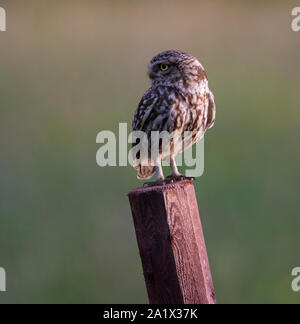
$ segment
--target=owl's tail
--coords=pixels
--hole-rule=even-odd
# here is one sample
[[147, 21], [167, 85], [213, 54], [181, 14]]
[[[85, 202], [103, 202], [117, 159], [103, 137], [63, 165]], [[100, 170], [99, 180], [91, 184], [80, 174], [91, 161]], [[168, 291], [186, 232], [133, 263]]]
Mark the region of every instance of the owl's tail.
[[155, 167], [153, 166], [146, 166], [138, 165], [134, 167], [138, 172], [137, 177], [139, 179], [150, 179], [153, 175], [155, 172]]

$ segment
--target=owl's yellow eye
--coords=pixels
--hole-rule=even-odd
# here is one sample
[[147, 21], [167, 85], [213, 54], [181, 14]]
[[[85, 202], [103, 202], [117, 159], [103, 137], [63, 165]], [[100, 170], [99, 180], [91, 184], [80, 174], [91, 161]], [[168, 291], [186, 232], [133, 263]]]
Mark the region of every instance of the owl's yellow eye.
[[169, 66], [166, 64], [160, 64], [160, 68], [163, 72], [164, 71], [168, 70]]

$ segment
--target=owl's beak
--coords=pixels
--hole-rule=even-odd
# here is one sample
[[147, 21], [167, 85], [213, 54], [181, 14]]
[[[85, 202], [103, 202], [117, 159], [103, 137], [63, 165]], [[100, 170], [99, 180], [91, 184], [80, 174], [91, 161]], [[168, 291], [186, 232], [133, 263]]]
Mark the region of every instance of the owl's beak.
[[148, 74], [148, 75], [151, 80], [154, 79], [155, 75], [154, 77], [154, 74], [149, 71]]
[[148, 75], [150, 79], [154, 79], [155, 76], [151, 68], [149, 68], [148, 73]]

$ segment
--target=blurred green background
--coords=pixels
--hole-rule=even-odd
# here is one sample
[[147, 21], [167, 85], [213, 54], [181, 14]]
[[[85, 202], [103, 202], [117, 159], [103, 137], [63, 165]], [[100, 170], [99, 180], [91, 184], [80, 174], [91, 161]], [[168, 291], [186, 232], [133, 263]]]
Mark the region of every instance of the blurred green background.
[[218, 302], [223, 303], [300, 303], [300, 294], [291, 291], [291, 270], [300, 265], [299, 170], [300, 154], [298, 140], [300, 133], [299, 89], [300, 81], [300, 34], [291, 30], [291, 11], [298, 1], [147, 1], [7, 0], [0, 3], [7, 11], [7, 31], [0, 34], [0, 264], [7, 272], [7, 293], [0, 293], [0, 303], [143, 303], [148, 302], [127, 194], [130, 189], [141, 185], [131, 167], [98, 168], [95, 158], [97, 149], [96, 136], [100, 130], [117, 130], [119, 122], [130, 122], [140, 98], [149, 85], [146, 73], [147, 64], [154, 54], [167, 49], [181, 49], [195, 55], [206, 68], [217, 105], [217, 120], [214, 128], [207, 133], [205, 144], [205, 173], [195, 184]]

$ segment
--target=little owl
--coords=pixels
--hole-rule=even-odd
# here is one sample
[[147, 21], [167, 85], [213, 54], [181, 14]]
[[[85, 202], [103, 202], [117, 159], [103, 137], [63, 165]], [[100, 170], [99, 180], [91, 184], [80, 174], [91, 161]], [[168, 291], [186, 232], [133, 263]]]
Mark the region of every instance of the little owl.
[[[207, 76], [203, 67], [196, 58], [189, 54], [175, 50], [170, 50], [159, 53], [150, 61], [149, 68], [149, 76], [152, 82], [151, 86], [146, 92], [140, 102], [133, 119], [133, 131], [142, 131], [146, 138], [146, 141], [134, 142], [133, 149], [139, 147], [133, 159], [133, 165], [138, 172], [138, 179], [150, 179], [155, 172], [157, 177], [155, 182], [150, 184], [160, 185], [165, 183], [179, 180], [187, 178], [180, 174], [175, 163], [175, 156], [202, 138], [207, 130], [214, 125], [216, 111], [213, 93], [209, 90]], [[162, 165], [162, 161], [168, 159], [172, 172], [170, 176], [165, 179], [163, 174]], [[163, 140], [159, 135], [167, 132], [172, 135], [169, 139], [170, 142], [167, 150], [163, 144]], [[152, 148], [156, 142], [158, 149], [157, 154], [151, 154]], [[146, 155], [142, 154], [143, 142]], [[158, 134], [158, 137], [152, 137], [151, 133]]]

